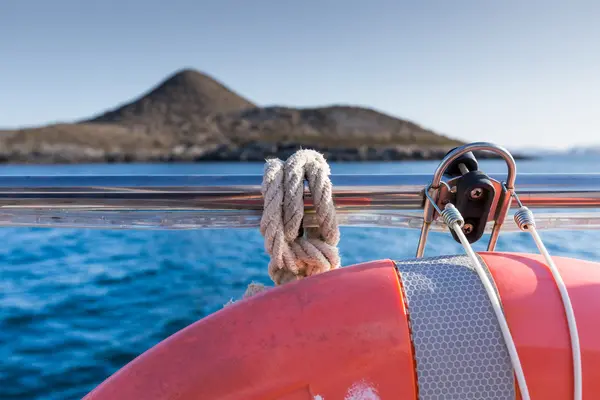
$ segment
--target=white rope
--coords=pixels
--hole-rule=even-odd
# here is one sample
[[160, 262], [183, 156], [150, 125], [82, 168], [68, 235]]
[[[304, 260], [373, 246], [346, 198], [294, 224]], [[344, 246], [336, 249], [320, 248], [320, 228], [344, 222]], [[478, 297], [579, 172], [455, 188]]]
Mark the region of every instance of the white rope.
[[[266, 161], [262, 187], [264, 207], [260, 226], [260, 230], [265, 239], [265, 249], [271, 258], [268, 269], [270, 277], [278, 285], [289, 281], [331, 270], [340, 267], [340, 259], [337, 247], [340, 236], [333, 200], [329, 166], [321, 153], [311, 150], [299, 150], [284, 162], [278, 159], [270, 159]], [[306, 178], [312, 198], [319, 227], [302, 229], [302, 223], [304, 215], [304, 182]]]
[[514, 369], [522, 400], [530, 400], [528, 389], [520, 359], [500, 302], [497, 294], [490, 280], [458, 223], [453, 223], [451, 227], [459, 238], [467, 254], [475, 265], [475, 270], [479, 277], [491, 302], [495, 314], [500, 326], [503, 337], [507, 347], [513, 368]]
[[580, 345], [578, 330], [573, 308], [566, 286], [554, 262], [550, 256], [537, 231], [534, 226], [527, 226], [539, 250], [546, 260], [560, 293], [565, 311], [571, 340], [571, 344], [574, 373], [574, 400], [582, 400], [582, 369]]
[[576, 319], [568, 291], [559, 271], [544, 244], [536, 229], [533, 213], [526, 207], [521, 202], [517, 195], [513, 191], [512, 195], [517, 201], [520, 207], [514, 216], [515, 221], [521, 230], [530, 232], [540, 252], [545, 259], [559, 291], [565, 312], [570, 336], [572, 354], [574, 381], [574, 400], [582, 400], [582, 368], [580, 343]]
[[530, 400], [530, 397], [523, 370], [518, 353], [498, 296], [494, 288], [490, 279], [485, 271], [462, 230], [464, 219], [458, 209], [451, 203], [446, 204], [443, 211], [438, 207], [429, 193], [431, 186], [425, 190], [425, 195], [436, 210], [442, 217], [447, 226], [455, 232], [467, 254], [475, 266], [475, 270], [483, 286], [490, 301], [501, 330], [517, 380], [522, 400]]

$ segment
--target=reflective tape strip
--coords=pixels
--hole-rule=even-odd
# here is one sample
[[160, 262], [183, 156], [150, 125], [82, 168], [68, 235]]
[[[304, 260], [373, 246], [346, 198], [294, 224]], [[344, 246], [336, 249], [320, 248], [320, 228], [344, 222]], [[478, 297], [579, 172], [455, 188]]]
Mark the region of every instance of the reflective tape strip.
[[419, 400], [469, 400], [473, 399], [506, 400], [515, 400], [515, 384], [512, 366], [497, 320], [485, 291], [467, 256], [442, 257], [415, 259], [395, 262], [402, 281], [407, 303], [416, 363]]

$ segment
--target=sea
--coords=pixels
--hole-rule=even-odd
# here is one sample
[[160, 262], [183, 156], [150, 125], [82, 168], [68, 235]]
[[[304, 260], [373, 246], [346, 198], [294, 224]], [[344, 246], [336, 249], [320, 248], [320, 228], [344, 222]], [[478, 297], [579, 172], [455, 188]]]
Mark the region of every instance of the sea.
[[[163, 231], [30, 228], [0, 228], [0, 400], [57, 400], [79, 399], [109, 376], [141, 353], [186, 326], [220, 309], [230, 300], [240, 298], [251, 281], [272, 285], [267, 273], [268, 260], [260, 233], [254, 229]], [[194, 164], [127, 164], [44, 166], [0, 166], [0, 175], [83, 175], [114, 174], [140, 175], [159, 174], [262, 174], [262, 163], [198, 163]], [[343, 266], [374, 259], [414, 257], [419, 231], [398, 229], [342, 227], [340, 248]], [[600, 231], [545, 231], [542, 236], [551, 254], [600, 261]], [[517, 162], [519, 172], [548, 173], [573, 173], [600, 172], [600, 158], [592, 156], [553, 156]], [[332, 163], [332, 173], [365, 174], [392, 173], [433, 173], [437, 164], [434, 160], [391, 163]], [[500, 235], [498, 250], [537, 252], [529, 235], [521, 233], [505, 233]], [[425, 255], [455, 254], [462, 250], [447, 233], [431, 233]], [[480, 163], [481, 170], [500, 173], [506, 170], [503, 162], [487, 160]], [[481, 250], [487, 241], [485, 236], [474, 248]], [[201, 364], [212, 360], [196, 360]]]

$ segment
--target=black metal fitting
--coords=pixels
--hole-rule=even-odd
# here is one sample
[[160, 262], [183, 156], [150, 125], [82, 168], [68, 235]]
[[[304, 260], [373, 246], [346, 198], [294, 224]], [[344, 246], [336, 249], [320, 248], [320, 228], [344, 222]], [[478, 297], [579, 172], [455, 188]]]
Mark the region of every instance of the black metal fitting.
[[[480, 171], [471, 171], [456, 180], [456, 190], [453, 196], [453, 203], [462, 215], [465, 221], [463, 227], [463, 231], [469, 243], [473, 243], [479, 240], [483, 236], [493, 203], [496, 194], [496, 190], [489, 177], [484, 173]], [[454, 231], [451, 232], [456, 241], [460, 242]]]
[[[496, 189], [491, 180], [484, 172], [478, 170], [478, 163], [473, 153], [469, 152], [455, 159], [447, 169], [444, 175], [452, 178], [452, 190], [451, 201], [462, 215], [464, 219], [463, 232], [470, 244], [476, 242], [483, 236], [496, 195]], [[452, 235], [457, 242], [461, 242], [455, 232], [451, 231]]]

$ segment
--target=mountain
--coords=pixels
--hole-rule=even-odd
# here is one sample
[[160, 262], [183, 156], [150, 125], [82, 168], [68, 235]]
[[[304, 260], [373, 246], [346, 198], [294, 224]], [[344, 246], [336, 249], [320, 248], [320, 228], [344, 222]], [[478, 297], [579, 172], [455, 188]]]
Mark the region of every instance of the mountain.
[[0, 132], [0, 161], [37, 163], [163, 161], [243, 160], [261, 161], [270, 156], [286, 157], [301, 147], [310, 147], [323, 152], [329, 160], [380, 160], [441, 158], [448, 149], [462, 143], [415, 124], [368, 108], [339, 105], [318, 108], [260, 107], [207, 75], [188, 68], [174, 74], [152, 89], [131, 102], [82, 121]]
[[127, 125], [143, 125], [152, 128], [181, 128], [182, 122], [200, 122], [205, 118], [213, 114], [226, 113], [256, 107], [253, 103], [237, 94], [207, 75], [189, 69], [185, 69], [173, 75], [147, 93], [130, 103], [83, 122], [108, 123], [117, 123]]

